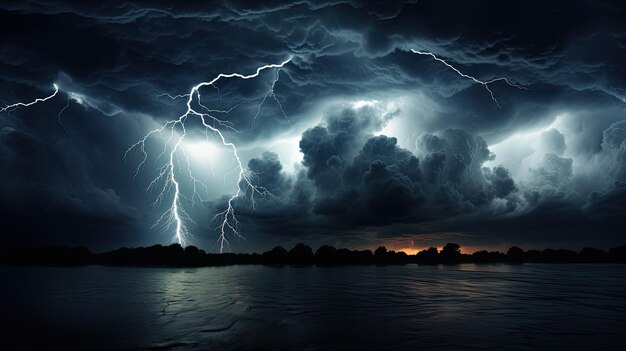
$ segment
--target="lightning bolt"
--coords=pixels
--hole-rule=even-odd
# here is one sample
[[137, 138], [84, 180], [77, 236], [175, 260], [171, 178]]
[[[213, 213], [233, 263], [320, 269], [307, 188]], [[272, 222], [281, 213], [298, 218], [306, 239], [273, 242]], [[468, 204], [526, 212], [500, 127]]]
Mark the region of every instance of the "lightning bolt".
[[59, 91], [57, 84], [53, 84], [54, 92], [50, 95], [43, 98], [37, 98], [33, 101], [29, 102], [19, 102], [9, 105], [3, 106], [5, 107], [0, 108], [0, 113], [6, 112], [9, 113], [14, 110], [18, 108], [31, 106], [41, 102], [44, 102], [56, 96]]
[[[258, 106], [257, 112], [254, 117], [250, 128], [250, 132], [253, 130], [259, 115], [260, 115], [261, 109], [264, 104], [270, 95], [278, 105], [283, 116], [287, 119], [286, 114], [280, 101], [276, 96], [274, 91], [275, 85], [279, 78], [280, 69], [276, 70], [276, 74], [271, 86], [270, 90], [265, 94], [263, 99]], [[218, 92], [219, 94], [219, 89]]]
[[58, 112], [57, 117], [57, 121], [59, 125], [63, 128], [66, 134], [70, 133], [69, 132], [62, 120], [62, 115], [69, 106], [70, 104], [71, 96], [72, 95], [68, 94], [67, 101], [66, 105]]
[[463, 73], [453, 66], [444, 60], [438, 57], [434, 54], [430, 52], [419, 51], [412, 49], [410, 50], [415, 54], [430, 56], [435, 60], [442, 63], [449, 68], [462, 77], [472, 80], [474, 83], [482, 85], [489, 93], [492, 100], [498, 107], [501, 107], [498, 101], [495, 97], [492, 91], [489, 87], [489, 84], [496, 83], [494, 82], [502, 81], [512, 87], [523, 90], [528, 90], [527, 88], [518, 84], [513, 83], [504, 77], [499, 77], [486, 81], [482, 81], [472, 76]]
[[[265, 95], [252, 122], [252, 128], [260, 112], [261, 107], [270, 96], [276, 101], [284, 115], [284, 111], [274, 92], [274, 88], [279, 76], [279, 71], [293, 59], [291, 57], [278, 64], [270, 64], [258, 67], [254, 73], [246, 75], [239, 73], [221, 73], [211, 80], [200, 83], [192, 87], [189, 93], [176, 95], [166, 93], [157, 95], [157, 97], [166, 97], [173, 100], [186, 99], [186, 111], [176, 118], [165, 122], [158, 128], [148, 132], [145, 136], [126, 150], [124, 160], [132, 150], [139, 150], [142, 157], [134, 173], [135, 177], [147, 161], [148, 155], [145, 145], [150, 138], [164, 133], [168, 135], [162, 152], [157, 157], [155, 162], [166, 158], [164, 165], [158, 170], [158, 174], [148, 186], [148, 190], [161, 188], [153, 204], [157, 208], [169, 193], [174, 192], [169, 208], [155, 221], [154, 226], [162, 225], [168, 228], [173, 227], [175, 233], [172, 240], [186, 247], [189, 237], [189, 224], [194, 222], [185, 209], [185, 201], [193, 204], [195, 199], [201, 199], [203, 194], [207, 194], [208, 186], [192, 175], [190, 161], [181, 145], [187, 134], [186, 123], [190, 118], [198, 118], [205, 129], [205, 133], [212, 132], [224, 147], [230, 148], [236, 165], [233, 171], [238, 174], [236, 191], [229, 198], [225, 209], [214, 216], [210, 223], [218, 222], [214, 230], [219, 233], [217, 241], [221, 252], [229, 245], [228, 235], [243, 239], [239, 229], [240, 223], [237, 219], [233, 202], [242, 194], [249, 198], [254, 212], [255, 206], [255, 196], [276, 198], [265, 188], [254, 184], [255, 174], [243, 165], [235, 144], [227, 139], [223, 132], [229, 131], [238, 132], [233, 123], [215, 116], [216, 113], [229, 114], [237, 105], [227, 110], [212, 109], [202, 103], [200, 89], [204, 87], [212, 87], [219, 92], [216, 83], [221, 79], [236, 78], [246, 80], [258, 77], [262, 71], [276, 68], [277, 72], [269, 91]], [[192, 184], [192, 195], [183, 194], [179, 177], [184, 169]]]

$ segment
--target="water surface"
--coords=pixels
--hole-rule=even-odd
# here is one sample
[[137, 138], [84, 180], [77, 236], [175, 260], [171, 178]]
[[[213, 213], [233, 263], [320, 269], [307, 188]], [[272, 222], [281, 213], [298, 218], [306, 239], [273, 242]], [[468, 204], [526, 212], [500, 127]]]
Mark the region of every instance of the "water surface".
[[142, 268], [89, 266], [72, 268], [0, 266], [2, 340], [6, 343], [25, 347], [42, 345], [86, 349], [272, 349], [320, 350], [339, 349], [535, 349], [620, 349], [626, 341], [626, 265], [538, 264], [512, 265], [467, 265], [452, 266], [380, 266], [302, 267], [237, 266], [194, 268]]

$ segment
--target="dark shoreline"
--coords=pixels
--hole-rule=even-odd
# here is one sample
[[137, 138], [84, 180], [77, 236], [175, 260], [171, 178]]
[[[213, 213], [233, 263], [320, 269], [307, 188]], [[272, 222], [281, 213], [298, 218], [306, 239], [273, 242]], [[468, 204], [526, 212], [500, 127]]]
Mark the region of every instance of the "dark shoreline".
[[169, 246], [156, 245], [148, 247], [124, 248], [102, 253], [93, 253], [85, 247], [67, 247], [35, 246], [6, 249], [0, 253], [0, 263], [18, 265], [53, 266], [79, 266], [92, 265], [162, 267], [195, 267], [257, 264], [268, 265], [306, 265], [329, 266], [341, 265], [432, 264], [489, 263], [507, 263], [511, 264], [534, 263], [626, 263], [626, 245], [613, 248], [607, 251], [587, 247], [580, 251], [546, 249], [542, 251], [534, 250], [525, 251], [514, 246], [505, 253], [494, 251], [479, 251], [472, 254], [461, 254], [459, 244], [448, 243], [440, 252], [435, 248], [430, 248], [411, 255], [401, 252], [387, 251], [386, 247], [379, 247], [376, 251], [339, 249], [329, 246], [322, 246], [315, 253], [308, 245], [298, 244], [289, 251], [279, 246], [261, 254], [226, 253], [218, 254], [207, 253], [193, 246], [183, 247], [175, 243]]

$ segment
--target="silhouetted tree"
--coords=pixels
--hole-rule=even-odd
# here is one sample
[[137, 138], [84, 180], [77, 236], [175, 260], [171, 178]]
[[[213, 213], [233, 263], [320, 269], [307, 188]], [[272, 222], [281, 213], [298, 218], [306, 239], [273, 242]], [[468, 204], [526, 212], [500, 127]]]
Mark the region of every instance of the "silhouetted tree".
[[204, 251], [199, 249], [194, 246], [188, 246], [184, 248], [184, 260], [186, 265], [197, 266], [205, 265], [206, 263], [207, 257]]
[[371, 250], [356, 251], [356, 250], [352, 252], [352, 258], [353, 256], [355, 262], [363, 264], [368, 263], [366, 264], [371, 264], [374, 260], [374, 256]]
[[524, 262], [542, 262], [542, 252], [541, 252], [537, 250], [529, 250], [524, 253]]
[[447, 243], [443, 248], [440, 254], [440, 255], [442, 262], [451, 263], [460, 262], [462, 257], [461, 254], [460, 249], [460, 245], [459, 245], [455, 243]]
[[279, 246], [262, 254], [227, 253], [219, 254], [208, 254], [194, 246], [183, 248], [177, 244], [167, 246], [157, 245], [135, 248], [123, 248], [99, 254], [93, 254], [85, 247], [44, 247], [0, 248], [0, 262], [12, 264], [39, 265], [85, 265], [89, 264], [120, 265], [200, 266], [211, 266], [237, 264], [284, 264], [288, 263], [299, 264], [397, 264], [416, 263], [423, 264], [476, 262], [480, 263], [497, 262], [531, 262], [554, 263], [585, 262], [607, 262], [626, 263], [626, 246], [615, 247], [608, 252], [591, 248], [585, 248], [579, 253], [569, 250], [559, 250], [547, 249], [543, 251], [531, 250], [525, 252], [516, 247], [510, 248], [506, 254], [495, 251], [490, 252], [483, 250], [470, 255], [461, 254], [459, 244], [449, 243], [439, 252], [433, 247], [419, 252], [415, 255], [408, 255], [403, 252], [388, 251], [384, 246], [379, 247], [374, 254], [369, 250], [360, 250], [337, 249], [326, 245], [319, 248], [314, 256], [310, 246], [299, 244], [289, 251]]
[[185, 255], [196, 255], [200, 253], [200, 250], [195, 246], [188, 246], [184, 248]]
[[385, 246], [379, 246], [374, 252], [374, 258], [377, 263], [386, 263], [387, 254], [387, 250]]
[[302, 243], [298, 243], [295, 247], [290, 250], [288, 254], [288, 259], [290, 263], [297, 264], [309, 264], [314, 262], [314, 256], [311, 247]]
[[280, 246], [276, 246], [276, 247], [269, 251], [262, 253], [262, 259], [264, 263], [273, 264], [283, 264], [287, 262], [287, 257], [288, 253], [287, 250]]
[[331, 264], [335, 262], [335, 256], [337, 249], [331, 246], [325, 245], [324, 245], [319, 248], [318, 249], [315, 254], [315, 259], [318, 264]]
[[434, 247], [430, 247], [429, 249], [420, 251], [416, 255], [416, 260], [418, 263], [427, 264], [434, 264], [438, 262], [439, 258], [438, 250]]
[[604, 262], [608, 261], [609, 257], [607, 253], [604, 251], [589, 247], [585, 247], [579, 254], [579, 258], [581, 262]]
[[511, 262], [522, 262], [524, 257], [524, 252], [521, 248], [514, 246], [510, 248], [509, 248], [506, 255], [507, 260]]
[[564, 262], [565, 263], [578, 262], [578, 255], [575, 251], [560, 249], [562, 250], [546, 249], [539, 255], [539, 262], [552, 263]]
[[609, 250], [610, 259], [616, 262], [626, 262], [626, 245], [622, 246], [621, 246], [613, 248]]
[[474, 252], [472, 255], [472, 260], [473, 262], [482, 263], [493, 262], [490, 253], [486, 250], [482, 250], [480, 251]]
[[396, 252], [392, 250], [392, 251], [387, 252], [386, 258], [386, 262], [388, 263], [399, 264], [406, 264], [408, 261], [408, 257], [406, 253], [404, 252]]

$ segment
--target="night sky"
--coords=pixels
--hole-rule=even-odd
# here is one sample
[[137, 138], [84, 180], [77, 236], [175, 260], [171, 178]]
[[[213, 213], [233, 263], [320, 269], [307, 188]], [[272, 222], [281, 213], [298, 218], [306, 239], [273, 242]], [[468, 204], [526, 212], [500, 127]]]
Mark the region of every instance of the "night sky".
[[[408, 252], [456, 241], [468, 251], [516, 246], [526, 249], [552, 247], [579, 249], [585, 246], [604, 248], [626, 243], [626, 8], [620, 1], [351, 1], [305, 2], [169, 2], [3, 1], [0, 6], [0, 102], [4, 106], [51, 96], [55, 83], [60, 91], [48, 101], [0, 112], [0, 220], [3, 245], [39, 244], [85, 245], [96, 251], [120, 247], [175, 243], [176, 223], [170, 217], [175, 190], [167, 177], [158, 178], [175, 144], [173, 175], [180, 185], [178, 206], [188, 241], [208, 251], [219, 251], [219, 216], [239, 187], [242, 193], [231, 201], [244, 240], [227, 231], [231, 252], [250, 252], [303, 242], [315, 247], [323, 244], [362, 249], [381, 245]], [[187, 111], [187, 97], [172, 98], [224, 73], [254, 74], [259, 67], [289, 61], [283, 67], [263, 69], [254, 79], [225, 78], [202, 88], [192, 106], [228, 123], [212, 125], [234, 145], [252, 184], [275, 195], [262, 197], [238, 180], [237, 162], [231, 147], [223, 145], [218, 134], [203, 127], [196, 115], [186, 119], [184, 140], [180, 123], [146, 139], [144, 164], [140, 147], [124, 152], [152, 130], [177, 119]], [[445, 63], [410, 51], [430, 52]], [[488, 85], [478, 83], [505, 76]]]

